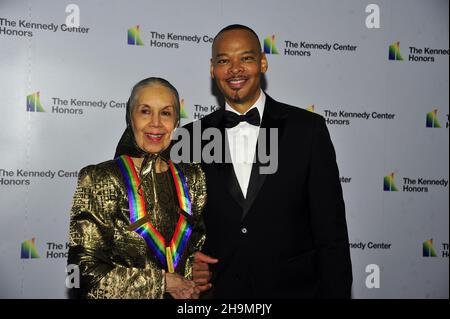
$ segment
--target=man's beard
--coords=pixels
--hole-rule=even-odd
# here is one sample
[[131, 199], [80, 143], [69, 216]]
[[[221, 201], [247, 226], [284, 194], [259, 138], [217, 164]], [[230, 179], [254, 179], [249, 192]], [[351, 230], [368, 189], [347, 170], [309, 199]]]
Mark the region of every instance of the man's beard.
[[239, 95], [239, 90], [235, 90], [234, 93], [234, 95], [232, 97], [233, 102], [237, 103], [241, 102], [241, 97]]

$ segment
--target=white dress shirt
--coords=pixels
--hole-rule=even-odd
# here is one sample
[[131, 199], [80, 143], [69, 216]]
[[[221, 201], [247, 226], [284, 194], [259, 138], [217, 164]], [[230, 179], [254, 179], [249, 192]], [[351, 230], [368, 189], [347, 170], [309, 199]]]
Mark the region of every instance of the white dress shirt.
[[[255, 155], [256, 146], [260, 127], [252, 125], [246, 122], [240, 122], [238, 125], [232, 128], [227, 128], [226, 132], [229, 144], [231, 158], [235, 174], [239, 183], [244, 198], [246, 198], [252, 167]], [[253, 108], [257, 108], [260, 116], [261, 122], [264, 110], [266, 97], [262, 90], [258, 99], [249, 109], [245, 114]], [[240, 113], [233, 109], [227, 102], [225, 105], [225, 110], [233, 112], [240, 115]]]

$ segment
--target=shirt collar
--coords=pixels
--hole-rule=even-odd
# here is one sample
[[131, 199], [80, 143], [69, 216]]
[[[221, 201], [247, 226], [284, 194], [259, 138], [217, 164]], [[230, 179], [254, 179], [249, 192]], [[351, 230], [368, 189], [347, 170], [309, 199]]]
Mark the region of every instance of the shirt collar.
[[[262, 119], [263, 113], [264, 112], [266, 96], [262, 90], [260, 90], [260, 95], [256, 102], [249, 108], [245, 114], [254, 108], [257, 108], [261, 119]], [[240, 113], [233, 108], [226, 102], [225, 103], [225, 110], [233, 112], [240, 115]]]

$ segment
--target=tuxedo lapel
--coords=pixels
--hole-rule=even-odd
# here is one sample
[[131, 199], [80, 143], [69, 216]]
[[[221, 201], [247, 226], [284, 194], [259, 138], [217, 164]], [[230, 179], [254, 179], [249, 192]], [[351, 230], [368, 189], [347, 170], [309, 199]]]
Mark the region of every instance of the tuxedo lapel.
[[[235, 173], [233, 165], [231, 160], [227, 135], [223, 123], [223, 116], [224, 110], [220, 109], [217, 115], [207, 123], [206, 127], [212, 127], [219, 128], [221, 132], [222, 142], [222, 163], [217, 163], [213, 165], [216, 168], [219, 175], [219, 181], [223, 182], [226, 189], [243, 210], [242, 219], [245, 217], [253, 204], [266, 179], [267, 174], [260, 174], [260, 168], [268, 164], [261, 164], [258, 154], [258, 148], [261, 143], [266, 145], [266, 149], [262, 150], [268, 153], [270, 149], [270, 128], [274, 128], [278, 129], [278, 144], [279, 146], [283, 134], [285, 122], [285, 115], [281, 113], [278, 102], [274, 101], [270, 96], [266, 94], [266, 101], [264, 111], [262, 118], [261, 127], [266, 130], [266, 134], [259, 133], [255, 154], [255, 160], [253, 164], [246, 197], [245, 199]], [[265, 141], [261, 141], [264, 137]], [[278, 152], [278, 148], [274, 150]]]
[[[266, 149], [261, 150], [267, 153], [271, 150], [270, 139], [270, 128], [274, 128], [278, 129], [278, 146], [280, 145], [280, 141], [282, 137], [284, 129], [284, 116], [279, 112], [279, 108], [276, 102], [266, 94], [266, 100], [263, 117], [262, 117], [261, 128], [265, 130], [265, 136], [260, 129], [255, 154], [255, 160], [253, 164], [249, 184], [242, 218], [244, 219], [254, 202], [266, 179], [267, 174], [261, 174], [260, 169], [263, 165], [259, 159], [258, 150], [261, 145], [261, 143], [266, 145]], [[278, 148], [272, 151], [278, 152]]]
[[219, 180], [223, 182], [226, 189], [237, 203], [244, 209], [245, 201], [243, 194], [236, 176], [232, 162], [229, 156], [230, 153], [228, 140], [225, 128], [223, 124], [223, 116], [224, 110], [220, 108], [218, 116], [215, 119], [213, 123], [209, 123], [208, 127], [214, 127], [220, 129], [221, 135], [222, 157], [222, 163], [217, 163], [213, 166], [217, 169], [219, 176]]
[[230, 154], [229, 147], [228, 139], [226, 134], [225, 129], [222, 129], [223, 153], [222, 151], [223, 157], [223, 163], [218, 165], [218, 168], [222, 177], [222, 179], [225, 183], [225, 187], [239, 205], [244, 209], [245, 205], [245, 199], [235, 173], [233, 165], [230, 158], [227, 158], [226, 154]]

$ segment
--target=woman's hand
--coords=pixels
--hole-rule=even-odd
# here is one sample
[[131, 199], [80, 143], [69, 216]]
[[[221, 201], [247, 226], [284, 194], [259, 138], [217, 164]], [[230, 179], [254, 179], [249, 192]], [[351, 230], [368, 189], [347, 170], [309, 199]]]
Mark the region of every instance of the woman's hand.
[[166, 290], [173, 298], [178, 299], [185, 299], [198, 298], [198, 293], [195, 288], [195, 284], [194, 282], [183, 277], [178, 274], [174, 273], [170, 273], [166, 272], [165, 276], [166, 282]]

